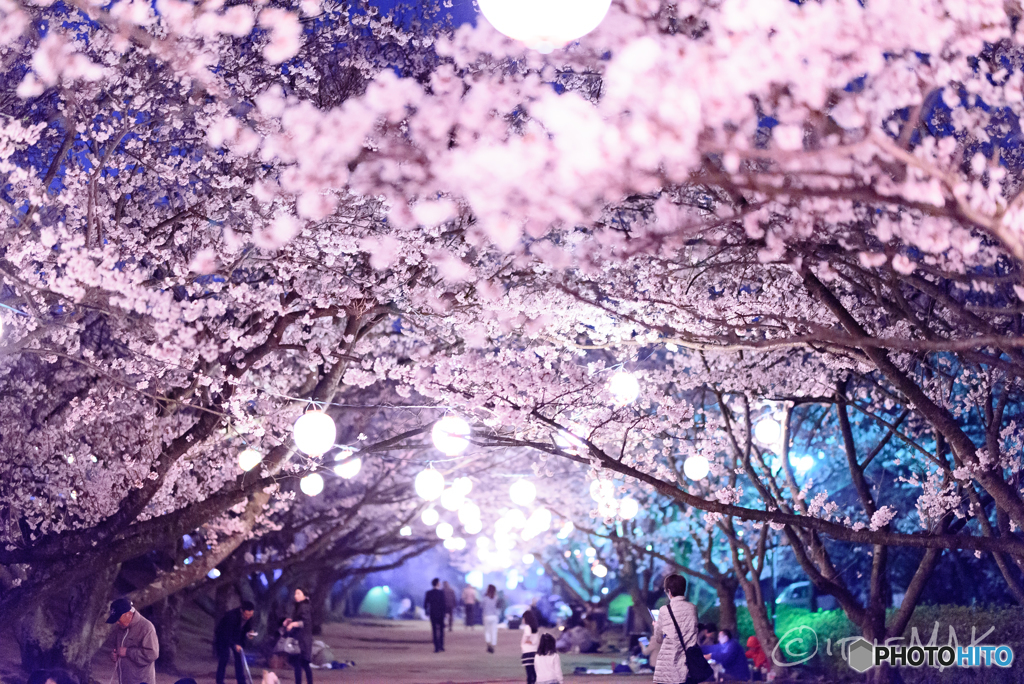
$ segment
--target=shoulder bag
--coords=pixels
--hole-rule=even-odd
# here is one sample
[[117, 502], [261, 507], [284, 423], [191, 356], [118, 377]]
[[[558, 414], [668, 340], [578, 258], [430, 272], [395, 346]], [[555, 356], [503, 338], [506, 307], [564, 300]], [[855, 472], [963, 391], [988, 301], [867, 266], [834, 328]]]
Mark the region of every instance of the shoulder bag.
[[686, 647], [680, 628], [672, 610], [670, 600], [666, 607], [675, 627], [680, 644], [684, 648], [685, 660], [687, 668], [687, 675], [686, 684], [697, 684], [713, 677], [714, 673], [703, 654], [695, 639], [693, 646]]

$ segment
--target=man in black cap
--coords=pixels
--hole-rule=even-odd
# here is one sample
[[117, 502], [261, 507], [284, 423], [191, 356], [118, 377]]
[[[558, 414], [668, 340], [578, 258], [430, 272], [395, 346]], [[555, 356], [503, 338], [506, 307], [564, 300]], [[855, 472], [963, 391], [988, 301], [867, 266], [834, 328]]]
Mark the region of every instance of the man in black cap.
[[159, 655], [159, 646], [156, 631], [153, 624], [136, 611], [129, 599], [120, 597], [112, 602], [107, 623], [116, 625], [107, 643], [112, 644], [111, 658], [115, 665], [115, 678], [118, 684], [156, 684], [155, 662]]
[[218, 659], [218, 666], [216, 676], [216, 684], [225, 684], [226, 668], [229, 660], [233, 655], [235, 675], [238, 684], [248, 684], [242, 660], [244, 656], [242, 652], [250, 635], [255, 608], [254, 604], [249, 601], [243, 601], [240, 607], [227, 612], [217, 624], [214, 637], [215, 649]]

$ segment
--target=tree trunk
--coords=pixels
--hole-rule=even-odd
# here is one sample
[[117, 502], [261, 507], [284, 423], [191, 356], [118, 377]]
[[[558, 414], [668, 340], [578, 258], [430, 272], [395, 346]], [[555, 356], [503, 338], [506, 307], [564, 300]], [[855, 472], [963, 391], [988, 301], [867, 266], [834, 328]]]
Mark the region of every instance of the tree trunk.
[[315, 583], [311, 590], [312, 592], [310, 598], [312, 621], [312, 630], [314, 635], [318, 635], [322, 634], [323, 624], [325, 620], [325, 613], [328, 599], [330, 595], [333, 584], [332, 578], [327, 572], [321, 572], [316, 575], [314, 579]]
[[20, 650], [22, 668], [28, 673], [38, 669], [64, 669], [83, 682], [89, 682], [90, 662], [107, 632], [102, 622], [106, 616], [113, 583], [120, 566], [110, 566], [91, 576], [89, 581], [77, 584], [60, 593], [53, 593], [37, 601], [16, 623], [16, 634]]
[[182, 592], [163, 598], [152, 607], [152, 621], [156, 630], [160, 647], [157, 665], [165, 671], [177, 674], [179, 672], [176, 662], [178, 647], [179, 627], [182, 607], [185, 599]]
[[728, 629], [732, 634], [738, 638], [737, 625], [737, 608], [735, 600], [735, 593], [738, 586], [738, 580], [732, 577], [723, 577], [720, 581], [715, 584], [715, 587], [719, 602], [719, 606], [718, 625], [720, 629]]

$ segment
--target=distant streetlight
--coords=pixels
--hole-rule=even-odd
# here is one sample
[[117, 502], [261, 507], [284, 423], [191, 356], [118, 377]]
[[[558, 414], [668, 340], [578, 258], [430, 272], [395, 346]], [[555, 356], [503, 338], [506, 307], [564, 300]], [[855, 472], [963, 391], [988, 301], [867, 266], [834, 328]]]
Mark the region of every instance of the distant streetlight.
[[477, 0], [480, 10], [494, 28], [505, 35], [522, 42], [531, 48], [546, 54], [581, 37], [593, 30], [601, 23], [610, 8], [611, 0]]

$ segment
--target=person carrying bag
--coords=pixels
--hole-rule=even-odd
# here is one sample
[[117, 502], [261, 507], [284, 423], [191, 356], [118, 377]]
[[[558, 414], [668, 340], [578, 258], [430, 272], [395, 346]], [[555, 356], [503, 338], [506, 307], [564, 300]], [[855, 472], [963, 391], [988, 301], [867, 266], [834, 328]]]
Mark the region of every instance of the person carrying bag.
[[[674, 574], [665, 578], [664, 587], [669, 599], [668, 603], [660, 609], [650, 644], [643, 651], [647, 654], [660, 647], [655, 667], [653, 682], [657, 684], [696, 684], [714, 676], [697, 643], [697, 610], [693, 604], [685, 600], [686, 580], [680, 575]], [[667, 628], [670, 621], [674, 628]]]

